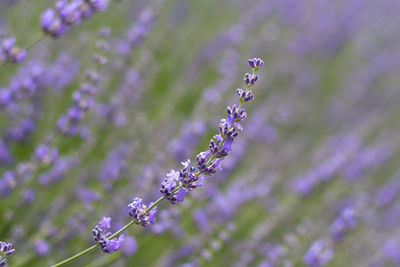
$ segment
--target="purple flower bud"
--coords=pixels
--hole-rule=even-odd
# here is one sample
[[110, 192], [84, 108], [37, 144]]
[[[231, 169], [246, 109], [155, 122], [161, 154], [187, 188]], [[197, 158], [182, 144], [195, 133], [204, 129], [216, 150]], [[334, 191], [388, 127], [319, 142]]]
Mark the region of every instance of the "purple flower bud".
[[34, 250], [37, 256], [42, 257], [48, 254], [49, 250], [50, 250], [49, 247], [48, 243], [42, 239], [38, 239], [34, 244]]
[[42, 29], [46, 32], [48, 32], [52, 24], [55, 17], [55, 13], [53, 9], [48, 9], [44, 11], [41, 16], [41, 25]]
[[0, 88], [0, 105], [4, 107], [5, 107], [12, 103], [12, 94], [11, 90], [10, 90], [6, 88], [2, 88], [1, 90]]
[[244, 78], [243, 80], [245, 84], [247, 87], [252, 86], [258, 81], [258, 76], [256, 74], [252, 74], [246, 73]]
[[88, 19], [93, 15], [95, 11], [92, 6], [85, 2], [86, 3], [82, 3], [79, 7], [79, 9], [81, 16], [81, 18], [84, 20]]
[[53, 37], [55, 38], [60, 36], [64, 33], [65, 29], [65, 24], [63, 23], [59, 17], [57, 17], [55, 11], [52, 9], [47, 9], [42, 13], [41, 20], [41, 27], [44, 32], [49, 34]]
[[83, 115], [83, 110], [77, 107], [72, 107], [68, 110], [67, 114], [68, 118], [69, 119], [73, 122], [78, 122], [82, 119], [84, 114]]
[[[156, 219], [156, 214], [158, 210], [158, 208], [156, 205], [151, 211], [150, 210], [148, 214], [149, 218], [149, 224], [152, 225], [155, 223]], [[150, 206], [154, 203], [152, 202], [148, 205]]]
[[13, 63], [20, 63], [24, 61], [26, 56], [26, 51], [25, 49], [21, 49], [18, 47], [14, 46], [9, 52], [8, 56], [10, 61]]
[[91, 82], [96, 83], [99, 81], [99, 75], [96, 71], [90, 70], [86, 72], [86, 76]]
[[94, 54], [92, 58], [93, 62], [97, 63], [95, 64], [103, 65], [107, 63], [107, 58], [103, 56], [98, 54]]
[[108, 253], [111, 253], [120, 249], [122, 244], [124, 241], [124, 235], [122, 234], [117, 238], [110, 240], [109, 239], [107, 243], [106, 241], [106, 249]]
[[111, 217], [102, 217], [101, 221], [99, 222], [99, 226], [103, 229], [108, 229], [112, 226], [110, 226], [111, 221]]
[[181, 202], [185, 201], [184, 200], [184, 198], [185, 194], [189, 191], [185, 188], [180, 188], [177, 194], [176, 195], [176, 201]]
[[99, 37], [104, 38], [109, 38], [111, 35], [111, 29], [109, 28], [101, 28], [98, 34]]
[[1, 45], [2, 49], [6, 52], [8, 53], [11, 50], [15, 43], [16, 39], [15, 37], [11, 37], [4, 39]]
[[35, 196], [35, 192], [34, 189], [30, 188], [29, 188], [25, 190], [23, 194], [23, 201], [26, 203], [30, 203], [34, 200]]
[[68, 0], [57, 0], [55, 4], [55, 7], [58, 11], [65, 7], [68, 3]]
[[125, 237], [124, 243], [123, 243], [122, 247], [122, 251], [127, 255], [132, 255], [136, 252], [137, 248], [137, 243], [134, 237]]
[[254, 59], [249, 59], [248, 62], [249, 62], [249, 66], [256, 71], [257, 71], [263, 66], [264, 62], [259, 58], [252, 58]]
[[57, 149], [54, 149], [49, 147], [45, 145], [40, 145], [36, 148], [35, 153], [36, 160], [43, 164], [50, 164], [54, 162], [57, 159], [58, 153]]
[[353, 228], [354, 228], [357, 222], [356, 212], [355, 211], [354, 207], [345, 207], [347, 208], [343, 209], [339, 217], [336, 218], [330, 227], [330, 233], [334, 241], [340, 242], [342, 238], [343, 238], [345, 234]]
[[79, 7], [77, 2], [72, 2], [72, 3], [66, 6], [60, 10], [59, 11], [58, 13], [63, 23], [64, 23], [67, 25], [71, 25], [78, 24], [81, 20], [81, 13], [79, 9], [78, 10]]
[[180, 182], [179, 179], [179, 172], [177, 172], [173, 170], [171, 170], [166, 176], [161, 184], [160, 192], [165, 196], [167, 200], [169, 200], [173, 205], [177, 201], [176, 197], [176, 193], [173, 192], [177, 187]]
[[[142, 199], [140, 198], [135, 198], [132, 203], [128, 204], [130, 218], [131, 217], [138, 222], [137, 223], [145, 227], [153, 225], [155, 221], [155, 217], [157, 212], [157, 206], [147, 213], [146, 211], [148, 207], [147, 205], [142, 204]], [[150, 206], [153, 204], [151, 203], [148, 205]]]
[[105, 11], [108, 7], [108, 1], [106, 0], [85, 0], [97, 11]]
[[331, 247], [323, 240], [317, 240], [312, 243], [312, 244], [306, 253], [303, 258], [303, 262], [309, 266], [310, 267], [320, 267], [325, 265], [333, 258], [334, 254], [334, 253]]
[[0, 266], [6, 266], [7, 262], [6, 257], [10, 256], [11, 255], [15, 252], [15, 249], [12, 248], [12, 245], [13, 244], [1, 241], [0, 242]]

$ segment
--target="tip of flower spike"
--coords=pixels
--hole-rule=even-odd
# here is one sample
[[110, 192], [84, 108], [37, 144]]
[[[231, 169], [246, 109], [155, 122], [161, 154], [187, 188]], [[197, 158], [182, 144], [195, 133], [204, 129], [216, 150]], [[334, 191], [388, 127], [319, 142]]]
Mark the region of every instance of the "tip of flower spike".
[[252, 58], [254, 59], [249, 59], [248, 61], [249, 65], [252, 69], [256, 71], [260, 69], [263, 66], [264, 62], [262, 59], [258, 58]]

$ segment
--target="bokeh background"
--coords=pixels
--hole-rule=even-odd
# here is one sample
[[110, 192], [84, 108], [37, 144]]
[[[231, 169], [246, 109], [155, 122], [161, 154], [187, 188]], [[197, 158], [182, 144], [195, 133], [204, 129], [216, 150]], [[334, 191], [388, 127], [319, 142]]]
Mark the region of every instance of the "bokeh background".
[[[21, 64], [4, 63], [0, 67], [0, 101], [6, 90], [21, 88], [22, 95], [11, 105], [0, 104], [0, 240], [13, 243], [17, 251], [7, 259], [9, 266], [49, 266], [92, 245], [91, 230], [103, 216], [112, 216], [112, 230], [116, 230], [128, 222], [127, 206], [136, 195], [149, 202], [158, 199], [160, 182], [171, 169], [179, 169], [181, 162], [207, 149], [210, 138], [216, 133], [219, 120], [225, 116], [226, 106], [237, 102], [236, 88], [243, 86], [243, 74], [249, 71], [247, 58], [260, 57], [265, 63], [259, 74], [259, 83], [254, 87], [255, 100], [246, 106], [248, 117], [230, 155], [223, 163], [223, 170], [205, 181], [204, 186], [187, 196], [184, 203], [173, 205], [167, 202], [160, 204], [156, 224], [149, 228], [134, 226], [125, 231], [127, 238], [121, 251], [109, 255], [96, 251], [82, 257], [68, 266], [331, 266], [400, 266], [400, 166], [399, 162], [400, 128], [400, 2], [396, 0], [323, 0], [199, 1], [177, 0], [120, 1], [112, 0], [107, 10], [71, 28], [60, 39], [44, 38], [27, 50], [27, 59]], [[100, 73], [93, 106], [87, 111], [73, 136], [65, 136], [57, 129], [57, 122], [73, 103], [71, 96], [87, 78], [87, 72], [94, 69], [93, 58], [100, 28], [110, 28], [108, 63], [96, 70]], [[0, 29], [17, 38], [17, 43], [24, 48], [41, 38], [40, 17], [43, 11], [54, 6], [54, 1], [0, 0]], [[58, 157], [48, 164], [38, 166], [35, 151], [42, 144], [58, 151]]]

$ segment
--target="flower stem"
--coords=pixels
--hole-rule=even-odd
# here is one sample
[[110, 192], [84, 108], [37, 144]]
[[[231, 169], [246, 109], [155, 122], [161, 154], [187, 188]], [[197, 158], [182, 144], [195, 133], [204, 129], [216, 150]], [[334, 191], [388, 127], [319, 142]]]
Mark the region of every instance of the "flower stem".
[[41, 30], [41, 32], [37, 34], [31, 42], [27, 45], [26, 45], [25, 49], [27, 50], [34, 46], [41, 41], [46, 37], [44, 33]]
[[61, 266], [70, 262], [90, 252], [94, 250], [98, 245], [96, 244], [83, 251], [60, 262], [51, 266], [52, 267], [56, 267]]

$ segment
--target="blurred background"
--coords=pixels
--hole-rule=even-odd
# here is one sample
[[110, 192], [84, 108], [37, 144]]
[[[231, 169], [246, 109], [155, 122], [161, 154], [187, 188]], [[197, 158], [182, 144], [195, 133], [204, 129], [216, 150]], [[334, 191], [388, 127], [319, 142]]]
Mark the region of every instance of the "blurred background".
[[[2, 63], [0, 69], [0, 240], [12, 242], [17, 251], [7, 259], [9, 266], [49, 266], [94, 244], [91, 231], [103, 216], [112, 216], [112, 232], [129, 222], [128, 205], [136, 195], [149, 202], [159, 198], [160, 182], [170, 170], [182, 168], [180, 162], [190, 158], [194, 163], [196, 154], [207, 149], [210, 138], [217, 133], [220, 119], [226, 117], [226, 106], [237, 103], [236, 89], [243, 86], [243, 74], [249, 71], [247, 59], [260, 56], [265, 62], [254, 90], [255, 100], [245, 106], [248, 116], [228, 158], [222, 163], [222, 171], [206, 179], [203, 187], [190, 193], [183, 202], [173, 205], [165, 201], [160, 205], [156, 224], [148, 228], [133, 226], [125, 232], [126, 239], [121, 251], [108, 255], [96, 250], [66, 266], [273, 266], [400, 266], [400, 166], [399, 162], [400, 98], [400, 0], [306, 0], [216, 1], [160, 0], [110, 1], [107, 9], [80, 23], [70, 27], [58, 38], [44, 37], [40, 24], [41, 15], [47, 8], [54, 8], [55, 0], [0, 0], [0, 32], [16, 37], [18, 46], [28, 47], [26, 60], [20, 64]], [[95, 84], [95, 93], [84, 101], [85, 111], [77, 115], [72, 108], [79, 102], [77, 92], [89, 82]], [[107, 59], [107, 64], [93, 63], [100, 60]]]

